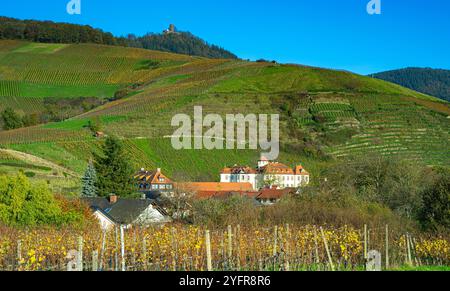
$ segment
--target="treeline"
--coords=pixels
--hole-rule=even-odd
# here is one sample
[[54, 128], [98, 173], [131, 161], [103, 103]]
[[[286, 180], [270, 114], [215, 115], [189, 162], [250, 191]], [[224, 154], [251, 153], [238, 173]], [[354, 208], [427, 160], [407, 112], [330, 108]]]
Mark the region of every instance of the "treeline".
[[142, 37], [137, 37], [133, 35], [129, 35], [126, 40], [127, 45], [132, 47], [171, 52], [182, 54], [212, 58], [236, 59], [238, 57], [230, 52], [218, 46], [210, 44], [188, 32], [178, 32], [180, 33], [164, 34], [148, 34]]
[[65, 99], [48, 97], [44, 99], [43, 105], [44, 109], [39, 112], [35, 112], [27, 114], [23, 114], [9, 107], [0, 112], [0, 130], [11, 130], [19, 128], [26, 127], [53, 122], [59, 122], [80, 114], [87, 112], [104, 103], [101, 99], [93, 97], [82, 98], [84, 97]]
[[26, 41], [46, 43], [89, 43], [109, 45], [115, 45], [140, 48], [182, 54], [212, 58], [225, 58], [236, 59], [237, 56], [226, 50], [218, 46], [210, 44], [188, 32], [184, 32], [169, 34], [154, 34], [150, 33], [141, 37], [137, 37], [133, 35], [126, 37], [116, 37], [112, 34], [86, 25], [85, 26], [65, 23], [57, 23], [49, 21], [21, 20], [5, 17], [0, 17], [0, 39], [26, 40]]
[[396, 70], [378, 73], [373, 75], [373, 77], [394, 83], [395, 83], [422, 93], [437, 97], [444, 100], [450, 101], [450, 70], [423, 68], [406, 68], [404, 69]]
[[21, 20], [5, 17], [0, 17], [0, 39], [4, 39], [25, 40], [34, 42], [51, 43], [90, 43], [110, 45], [116, 45], [120, 44], [119, 40], [110, 33], [104, 32], [99, 29], [95, 29], [89, 26], [76, 25], [65, 23], [55, 23], [50, 21]]

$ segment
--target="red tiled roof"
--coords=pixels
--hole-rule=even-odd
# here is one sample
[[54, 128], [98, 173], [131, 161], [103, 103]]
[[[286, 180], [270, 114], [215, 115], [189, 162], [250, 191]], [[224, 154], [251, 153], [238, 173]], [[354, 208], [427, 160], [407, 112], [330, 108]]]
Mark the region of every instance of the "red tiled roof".
[[258, 173], [280, 175], [310, 175], [300, 164], [293, 169], [285, 164], [277, 162], [272, 162], [257, 170], [247, 166], [237, 166], [224, 168], [221, 172], [221, 174], [254, 174]]
[[208, 199], [212, 198], [221, 199], [227, 198], [238, 195], [242, 197], [256, 198], [256, 197], [259, 193], [255, 191], [198, 191], [196, 194], [196, 198], [201, 199]]
[[233, 166], [235, 167], [228, 168], [224, 168], [221, 173], [222, 174], [256, 174], [257, 172], [256, 170], [250, 167], [246, 166]]
[[293, 169], [289, 167], [284, 164], [276, 162], [272, 163], [270, 163], [262, 168], [261, 167], [261, 171], [265, 174], [280, 174], [293, 175], [294, 173]]
[[253, 191], [253, 187], [251, 183], [227, 183], [205, 182], [199, 182], [197, 183], [194, 182], [190, 183], [180, 183], [176, 184], [176, 187], [182, 189], [189, 191], [196, 191], [194, 192], [205, 191], [221, 192], [224, 191]]
[[300, 165], [296, 167], [295, 170], [295, 175], [309, 175], [309, 173]]
[[292, 192], [293, 190], [288, 188], [284, 189], [278, 189], [267, 188], [260, 190], [257, 197], [255, 198], [260, 199], [280, 199], [286, 195]]
[[168, 178], [163, 174], [159, 171], [152, 172], [146, 171], [140, 171], [133, 177], [136, 179], [143, 182], [147, 182], [151, 184], [171, 184], [174, 182]]

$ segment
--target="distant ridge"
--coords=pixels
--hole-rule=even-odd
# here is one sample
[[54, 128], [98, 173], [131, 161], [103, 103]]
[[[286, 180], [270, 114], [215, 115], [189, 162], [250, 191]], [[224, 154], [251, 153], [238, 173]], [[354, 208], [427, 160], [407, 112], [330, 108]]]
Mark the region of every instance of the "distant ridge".
[[[231, 59], [237, 59], [236, 55], [216, 45], [212, 45], [188, 32], [155, 34], [151, 33], [141, 37], [137, 37], [131, 34], [127, 37], [116, 37], [111, 33], [85, 25], [81, 25], [65, 23], [57, 23], [50, 21], [22, 20], [0, 16], [0, 39], [21, 40], [44, 43], [63, 43], [67, 44], [80, 43], [88, 43], [134, 47], [188, 55], [212, 58]], [[172, 29], [176, 29], [174, 25], [171, 25]]]
[[426, 68], [417, 68], [412, 67], [408, 68], [377, 73], [372, 75], [373, 77], [394, 83], [414, 90], [423, 93], [448, 101], [450, 101], [450, 70]]

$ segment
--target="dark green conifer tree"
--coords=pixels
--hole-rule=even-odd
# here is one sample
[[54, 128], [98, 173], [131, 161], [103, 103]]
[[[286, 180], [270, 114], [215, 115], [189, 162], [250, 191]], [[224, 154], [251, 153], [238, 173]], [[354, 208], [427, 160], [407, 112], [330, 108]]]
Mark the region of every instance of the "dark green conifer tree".
[[97, 181], [97, 176], [95, 168], [92, 162], [93, 161], [90, 161], [88, 166], [83, 177], [82, 178], [82, 197], [96, 197], [97, 195], [97, 189], [96, 185]]
[[133, 192], [133, 170], [129, 163], [129, 159], [123, 149], [123, 146], [120, 140], [114, 137], [107, 137], [103, 146], [101, 154], [94, 153], [94, 164], [97, 175], [97, 180], [96, 185], [98, 192], [98, 196], [105, 197], [109, 196], [111, 194], [115, 194], [121, 197], [125, 197], [130, 196]]

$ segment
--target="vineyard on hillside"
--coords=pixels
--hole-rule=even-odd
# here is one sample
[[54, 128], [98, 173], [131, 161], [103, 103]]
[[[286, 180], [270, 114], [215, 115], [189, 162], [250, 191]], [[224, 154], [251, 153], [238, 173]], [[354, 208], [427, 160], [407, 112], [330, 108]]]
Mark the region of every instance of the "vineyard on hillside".
[[[131, 49], [126, 50], [114, 47], [90, 45], [89, 44], [69, 45], [40, 44], [21, 42], [17, 42], [15, 47], [10, 41], [0, 41], [0, 49], [0, 97], [79, 97], [84, 96], [111, 97], [119, 87], [136, 82], [144, 83], [174, 67], [178, 66], [191, 60], [190, 57], [150, 51]], [[154, 60], [157, 64], [157, 68], [141, 66], [149, 60]], [[62, 89], [66, 91], [62, 96], [58, 91]]]
[[[68, 229], [59, 230], [51, 229], [34, 229], [26, 231], [1, 227], [0, 232], [0, 270], [66, 270], [69, 261], [79, 265], [84, 270], [103, 270], [107, 271], [122, 270], [190, 271], [209, 270], [257, 270], [262, 271], [273, 270], [277, 271], [290, 270], [364, 270], [365, 257], [370, 250], [378, 250], [382, 255], [382, 269], [392, 269], [406, 265], [419, 267], [437, 265], [446, 265], [450, 263], [450, 243], [448, 239], [440, 237], [423, 237], [405, 233], [396, 233], [384, 227], [361, 230], [346, 226], [338, 228], [326, 227], [285, 225], [266, 228], [256, 228], [246, 229], [236, 226], [210, 231], [196, 226], [181, 226], [123, 230], [115, 229], [106, 233], [92, 228], [85, 232]], [[73, 251], [78, 251], [79, 255], [73, 256]]]
[[449, 124], [445, 114], [433, 111], [427, 108], [413, 104], [407, 101], [399, 100], [393, 101], [391, 96], [373, 95], [350, 99], [360, 118], [362, 131], [346, 143], [335, 147], [331, 152], [338, 157], [343, 157], [367, 154], [368, 151], [375, 152], [388, 156], [393, 155], [418, 160], [431, 165], [450, 165], [450, 159], [448, 149], [450, 145]]
[[82, 173], [89, 157], [85, 152], [96, 151], [99, 142], [86, 127], [90, 119], [101, 118], [103, 131], [109, 135], [114, 135], [125, 141], [134, 167], [163, 167], [171, 177], [181, 170], [188, 179], [217, 179], [217, 172], [226, 165], [252, 163], [259, 154], [255, 151], [227, 152], [191, 151], [174, 151], [166, 137], [172, 135], [175, 129], [171, 124], [172, 117], [180, 112], [192, 116], [194, 106], [202, 106], [204, 114], [213, 113], [223, 117], [227, 114], [280, 114], [281, 162], [303, 164], [312, 171], [319, 172], [331, 157], [341, 161], [347, 161], [358, 155], [378, 154], [412, 160], [428, 165], [449, 165], [449, 125], [447, 117], [450, 113], [448, 103], [383, 81], [349, 73], [302, 66], [256, 63], [237, 60], [214, 60], [138, 49], [85, 44], [64, 46], [8, 41], [0, 41], [0, 111], [10, 106], [20, 114], [45, 111], [44, 97], [72, 98], [82, 96], [111, 97], [120, 87], [131, 84], [142, 84], [131, 94], [119, 100], [109, 102], [65, 121], [9, 131], [0, 131], [0, 145], [33, 154]]

